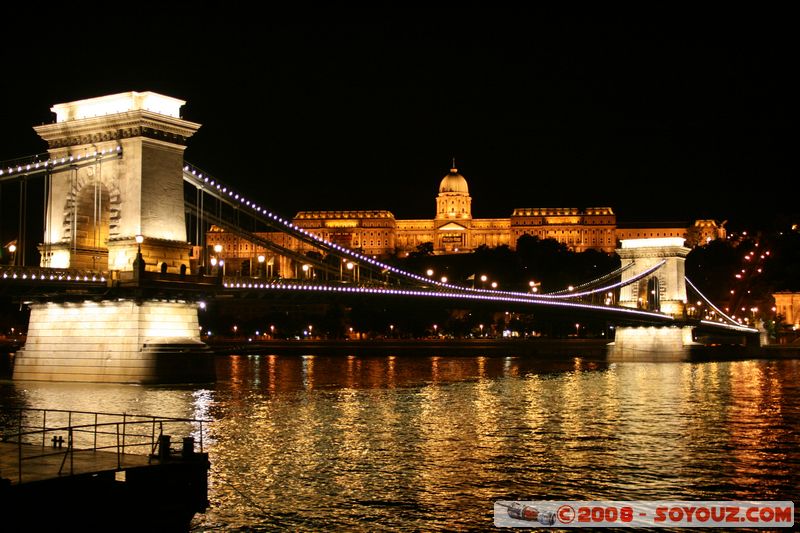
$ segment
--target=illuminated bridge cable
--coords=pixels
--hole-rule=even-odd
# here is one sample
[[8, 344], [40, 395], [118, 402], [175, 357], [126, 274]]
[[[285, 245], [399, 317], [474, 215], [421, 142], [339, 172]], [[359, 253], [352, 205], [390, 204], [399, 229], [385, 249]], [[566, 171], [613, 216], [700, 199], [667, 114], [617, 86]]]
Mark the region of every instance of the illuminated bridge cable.
[[[226, 221], [218, 216], [207, 213], [204, 213], [205, 220], [243, 239], [247, 240], [279, 254], [305, 263], [312, 264], [319, 270], [334, 273], [334, 269], [329, 265], [312, 257], [307, 256], [261, 237], [248, 231], [242, 229], [235, 223]], [[188, 213], [192, 213], [195, 208], [191, 203], [186, 202], [184, 210]]]
[[684, 277], [686, 282], [699, 296], [703, 301], [721, 316], [723, 317], [731, 324], [738, 327], [743, 327], [740, 323], [722, 311], [709, 300], [691, 281], [688, 277]]
[[624, 307], [599, 306], [590, 304], [552, 299], [534, 299], [508, 293], [504, 295], [479, 294], [472, 291], [451, 291], [371, 287], [333, 286], [316, 283], [279, 282], [275, 283], [255, 281], [249, 278], [238, 279], [225, 279], [224, 287], [229, 290], [254, 290], [275, 291], [320, 292], [384, 296], [412, 297], [446, 299], [458, 301], [479, 301], [520, 304], [560, 309], [595, 311], [651, 322], [674, 323], [674, 317], [663, 313]]
[[632, 284], [650, 275], [664, 265], [667, 261], [663, 260], [662, 261], [650, 268], [636, 275], [627, 280], [610, 285], [582, 292], [573, 292], [565, 294], [553, 294], [541, 295], [540, 298], [557, 299], [569, 299], [612, 290]]
[[280, 217], [251, 201], [186, 162], [183, 174], [184, 180], [196, 187], [202, 187], [205, 192], [220, 201], [236, 209], [244, 210], [259, 221], [319, 250], [323, 250], [337, 257], [353, 260], [360, 265], [381, 275], [392, 276], [404, 279], [416, 285], [433, 285], [452, 290], [466, 290], [465, 288], [438, 282], [384, 263], [321, 238], [314, 234]]
[[24, 177], [51, 172], [55, 169], [68, 168], [76, 165], [81, 166], [94, 164], [98, 158], [119, 157], [122, 153], [121, 145], [116, 147], [102, 150], [75, 154], [58, 158], [51, 158], [49, 153], [38, 154], [0, 163], [0, 182], [18, 180]]
[[[600, 277], [574, 287], [573, 290], [581, 290], [598, 284], [603, 283], [620, 275], [625, 271], [632, 267], [635, 263], [630, 263]], [[546, 293], [541, 294], [547, 296], [557, 295], [565, 293], [572, 292], [568, 289], [565, 289]]]

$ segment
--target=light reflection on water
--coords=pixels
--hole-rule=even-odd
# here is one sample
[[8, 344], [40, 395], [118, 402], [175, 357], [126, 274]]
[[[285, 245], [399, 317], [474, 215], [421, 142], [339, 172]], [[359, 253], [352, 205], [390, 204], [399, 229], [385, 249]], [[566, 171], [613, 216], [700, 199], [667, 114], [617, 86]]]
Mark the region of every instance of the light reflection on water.
[[197, 530], [432, 530], [491, 529], [494, 499], [611, 500], [704, 499], [798, 500], [800, 453], [800, 363], [796, 360], [683, 363], [608, 362], [581, 358], [470, 357], [334, 357], [232, 356], [218, 358], [218, 382], [209, 388], [3, 382], [0, 387], [2, 405], [121, 412], [212, 419], [204, 439], [212, 465], [210, 488], [211, 509], [193, 520]]

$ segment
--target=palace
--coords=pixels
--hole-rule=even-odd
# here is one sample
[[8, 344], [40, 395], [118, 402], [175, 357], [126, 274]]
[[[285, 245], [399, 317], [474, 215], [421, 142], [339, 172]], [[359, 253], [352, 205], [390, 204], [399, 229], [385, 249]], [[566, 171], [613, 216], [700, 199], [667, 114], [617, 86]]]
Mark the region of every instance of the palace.
[[[618, 227], [615, 214], [611, 207], [567, 208], [515, 208], [509, 218], [489, 218], [477, 219], [472, 217], [472, 200], [466, 180], [454, 166], [441, 180], [436, 201], [436, 211], [434, 219], [396, 219], [392, 212], [383, 210], [331, 211], [301, 211], [292, 219], [292, 223], [326, 240], [370, 256], [383, 257], [409, 254], [429, 242], [434, 254], [468, 253], [482, 246], [495, 247], [505, 245], [515, 250], [518, 238], [528, 235], [544, 239], [552, 238], [576, 252], [591, 250], [614, 253], [620, 239], [660, 237], [682, 237], [690, 247], [719, 238], [725, 238], [724, 225], [712, 220], [698, 220], [692, 226], [644, 227]], [[245, 272], [258, 256], [271, 255], [266, 250], [215, 227], [207, 234], [207, 246], [221, 245], [220, 258], [226, 261], [229, 272]], [[281, 233], [261, 233], [262, 237], [299, 252], [311, 251], [302, 243]], [[272, 257], [266, 264], [273, 266]]]

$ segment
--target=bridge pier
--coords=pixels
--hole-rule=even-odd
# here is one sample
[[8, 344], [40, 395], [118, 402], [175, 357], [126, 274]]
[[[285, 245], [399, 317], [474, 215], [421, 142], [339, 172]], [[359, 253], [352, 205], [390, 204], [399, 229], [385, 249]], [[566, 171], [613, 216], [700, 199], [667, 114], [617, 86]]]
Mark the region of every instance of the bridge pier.
[[19, 380], [131, 383], [147, 383], [208, 382], [214, 380], [213, 355], [208, 347], [200, 341], [197, 309], [195, 304], [184, 302], [118, 300], [114, 301], [67, 303], [30, 303], [31, 315], [26, 345], [15, 356], [13, 378]]
[[700, 345], [693, 341], [693, 327], [689, 326], [676, 327], [650, 326], [648, 327], [616, 327], [615, 332], [615, 341], [608, 344], [608, 356], [615, 360], [682, 360], [686, 358], [694, 346]]

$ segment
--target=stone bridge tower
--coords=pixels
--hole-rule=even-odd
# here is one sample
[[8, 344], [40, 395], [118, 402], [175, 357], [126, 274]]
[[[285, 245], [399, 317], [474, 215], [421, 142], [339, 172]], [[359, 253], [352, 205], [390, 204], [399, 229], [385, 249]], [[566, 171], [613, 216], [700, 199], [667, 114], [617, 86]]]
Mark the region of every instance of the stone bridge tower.
[[622, 273], [622, 283], [632, 278], [664, 261], [666, 263], [651, 275], [635, 283], [626, 286], [621, 289], [619, 304], [626, 307], [640, 308], [663, 312], [678, 318], [683, 317], [687, 298], [684, 267], [685, 259], [690, 249], [683, 246], [684, 238], [655, 238], [653, 239], [631, 239], [622, 241], [622, 247], [616, 250], [621, 259], [623, 267], [632, 264], [634, 265]]
[[[622, 261], [622, 266], [633, 265], [622, 273], [622, 282], [628, 280], [664, 261], [664, 265], [649, 276], [622, 288], [618, 303], [623, 306], [661, 312], [672, 316], [681, 322], [684, 318], [687, 298], [684, 265], [686, 256], [690, 250], [684, 246], [684, 239], [680, 238], [623, 239], [621, 248], [616, 250]], [[615, 341], [609, 345], [609, 356], [616, 359], [649, 360], [658, 359], [681, 360], [689, 349], [696, 344], [693, 340], [692, 327], [682, 322], [667, 327], [617, 327], [615, 331]]]
[[74, 163], [68, 168], [54, 172], [49, 183], [45, 236], [41, 246], [42, 266], [58, 268], [79, 268], [97, 270], [131, 270], [137, 251], [136, 236], [143, 236], [141, 249], [148, 270], [159, 270], [165, 262], [168, 272], [179, 272], [182, 264], [188, 268], [191, 247], [186, 240], [182, 171], [184, 150], [187, 140], [201, 125], [181, 119], [179, 111], [184, 101], [151, 92], [129, 92], [54, 105], [51, 109], [56, 115], [56, 122], [35, 127], [35, 131], [48, 143], [51, 159], [68, 159]]

